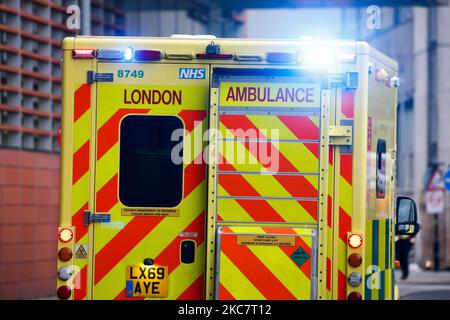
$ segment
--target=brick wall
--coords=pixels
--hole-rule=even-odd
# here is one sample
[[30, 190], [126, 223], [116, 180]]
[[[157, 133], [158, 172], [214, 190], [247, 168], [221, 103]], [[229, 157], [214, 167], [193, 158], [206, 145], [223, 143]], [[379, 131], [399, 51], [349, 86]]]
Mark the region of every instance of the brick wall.
[[59, 189], [59, 156], [55, 154], [4, 149], [0, 149], [0, 299], [23, 299], [55, 295], [56, 267], [56, 247], [58, 215]]

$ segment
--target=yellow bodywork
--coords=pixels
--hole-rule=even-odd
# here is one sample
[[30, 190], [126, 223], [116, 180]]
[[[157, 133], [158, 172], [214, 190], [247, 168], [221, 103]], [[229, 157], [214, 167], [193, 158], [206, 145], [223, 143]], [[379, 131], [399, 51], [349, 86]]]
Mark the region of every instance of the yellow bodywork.
[[[73, 266], [74, 276], [67, 281], [57, 280], [57, 286], [72, 285], [71, 299], [128, 299], [126, 271], [149, 258], [168, 270], [167, 294], [146, 296], [152, 299], [345, 299], [352, 292], [358, 292], [363, 299], [392, 299], [396, 296], [394, 282], [394, 215], [397, 88], [392, 84], [398, 70], [395, 62], [362, 42], [346, 41], [222, 39], [194, 38], [77, 37], [63, 40], [63, 95], [60, 226], [73, 228], [75, 237], [69, 244], [59, 243], [58, 248], [69, 245], [75, 255], [67, 262], [58, 261], [58, 267]], [[183, 126], [183, 174], [181, 200], [172, 207], [132, 207], [120, 200], [121, 124], [127, 116], [178, 118]], [[118, 49], [161, 50], [161, 59], [147, 62], [72, 58], [73, 49]], [[231, 59], [197, 59], [213, 41], [220, 46], [220, 52], [232, 54]], [[274, 280], [273, 290], [245, 269], [247, 259]], [[378, 140], [383, 140], [386, 146], [384, 180], [377, 175]], [[181, 256], [183, 241], [193, 241], [195, 248], [195, 262], [183, 263]], [[302, 57], [317, 52], [332, 52], [332, 60], [308, 64]], [[85, 214], [108, 214], [110, 222], [85, 224]], [[113, 82], [88, 81], [88, 72], [113, 75]], [[362, 235], [363, 245], [353, 250], [347, 244], [347, 237], [354, 233]], [[361, 266], [352, 269], [346, 259], [352, 253], [361, 254], [363, 261]], [[274, 52], [288, 53], [292, 59], [278, 63], [266, 60]], [[351, 272], [361, 273], [362, 283], [354, 288], [348, 284], [347, 277]], [[181, 77], [182, 68], [203, 70], [204, 77]], [[385, 183], [383, 196], [377, 194], [377, 183]], [[356, 74], [358, 83], [350, 85], [346, 77]], [[266, 157], [277, 159], [276, 164], [263, 160], [261, 149]], [[74, 253], [81, 246], [86, 249], [88, 255]]]

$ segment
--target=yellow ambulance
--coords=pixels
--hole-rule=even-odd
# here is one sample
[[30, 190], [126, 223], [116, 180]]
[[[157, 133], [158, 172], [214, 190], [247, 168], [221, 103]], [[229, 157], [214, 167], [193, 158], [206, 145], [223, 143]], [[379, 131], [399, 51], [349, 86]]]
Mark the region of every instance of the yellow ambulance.
[[61, 141], [61, 200], [57, 260], [57, 296], [61, 299], [248, 299], [345, 300], [395, 299], [394, 238], [396, 234], [415, 234], [418, 230], [416, 206], [410, 198], [395, 197], [396, 132], [397, 88], [399, 84], [397, 63], [363, 42], [336, 40], [283, 40], [221, 39], [210, 36], [174, 36], [169, 38], [122, 37], [78, 37], [63, 39], [63, 107]]

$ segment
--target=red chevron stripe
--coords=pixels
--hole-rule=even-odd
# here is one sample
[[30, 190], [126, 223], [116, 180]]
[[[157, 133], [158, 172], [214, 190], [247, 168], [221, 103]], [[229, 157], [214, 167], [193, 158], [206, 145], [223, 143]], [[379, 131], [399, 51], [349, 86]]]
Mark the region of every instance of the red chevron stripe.
[[352, 154], [342, 154], [340, 157], [340, 174], [351, 186], [352, 184], [352, 168], [353, 158]]
[[345, 300], [347, 299], [346, 294], [346, 286], [347, 280], [346, 282], [346, 277], [339, 269], [338, 271], [338, 300]]
[[[199, 237], [193, 238], [184, 238], [176, 237], [154, 260], [158, 265], [167, 266], [169, 271], [169, 275], [179, 266], [180, 262], [179, 254], [180, 246], [181, 241], [189, 239], [191, 240], [195, 240], [198, 246], [204, 241], [204, 226], [205, 212], [203, 212], [182, 231], [184, 232], [197, 232]], [[126, 291], [125, 286], [122, 291], [114, 298], [115, 300], [130, 299], [130, 297], [126, 296]], [[144, 298], [136, 297], [140, 299]]]
[[[163, 217], [133, 217], [127, 225], [117, 234], [96, 254], [95, 258], [96, 262], [95, 275], [94, 279], [96, 285], [125, 255], [162, 221]], [[97, 212], [108, 212], [117, 202], [117, 174], [107, 182], [97, 193]], [[185, 183], [193, 180], [203, 182], [193, 176], [196, 172], [188, 168], [185, 172]], [[188, 189], [194, 190], [191, 185]], [[186, 198], [189, 194], [185, 193]]]
[[74, 123], [86, 112], [90, 109], [91, 94], [90, 91], [90, 84], [83, 84], [75, 91], [74, 96], [74, 106], [73, 121]]
[[89, 148], [90, 144], [88, 139], [73, 155], [73, 167], [72, 184], [75, 184], [84, 174], [88, 172], [89, 168]]
[[[256, 221], [265, 221], [280, 222], [284, 222], [284, 219], [279, 215], [277, 211], [272, 208], [267, 201], [263, 200], [260, 201], [236, 199], [236, 202]], [[258, 192], [241, 176], [239, 176], [235, 179], [228, 178], [222, 179], [221, 185], [227, 192], [232, 189], [237, 190], [244, 196], [260, 196]], [[225, 165], [230, 170], [236, 171], [232, 165], [231, 165]], [[222, 175], [225, 177], [230, 175]]]
[[97, 160], [99, 159], [110, 149], [118, 142], [118, 138], [119, 126], [121, 119], [125, 116], [129, 114], [139, 114], [148, 113], [151, 109], [118, 109], [114, 115], [104, 123], [98, 131], [97, 138]]
[[117, 193], [118, 183], [118, 174], [115, 174], [102, 188], [97, 191], [96, 198], [97, 201], [96, 206], [96, 212], [108, 212], [118, 201]]
[[[319, 140], [319, 128], [313, 123], [309, 117], [302, 117], [301, 116], [302, 120], [296, 119], [300, 117], [290, 116], [278, 116], [278, 117], [290, 131], [294, 133], [296, 137], [300, 140], [307, 139]], [[319, 151], [318, 144], [305, 143], [304, 145], [312, 152], [317, 159], [319, 156]]]
[[347, 233], [347, 232], [351, 231], [351, 223], [352, 221], [350, 216], [340, 207], [339, 210], [339, 236], [344, 243], [346, 243]]
[[206, 179], [206, 165], [203, 159], [203, 153], [200, 153], [185, 169], [185, 177], [191, 177], [188, 179], [185, 178], [184, 183], [184, 196], [185, 198], [201, 183]]
[[118, 263], [149, 233], [165, 218], [163, 217], [140, 217], [136, 216], [131, 219], [129, 223], [106, 244], [95, 256], [95, 274], [94, 278], [96, 284]]
[[261, 293], [266, 299], [273, 300], [295, 300], [296, 298], [264, 264], [259, 259], [247, 246], [237, 245], [236, 235], [228, 235], [222, 236], [221, 243], [221, 249], [232, 262]]
[[204, 275], [200, 275], [177, 299], [178, 300], [202, 300], [203, 298], [204, 286]]
[[84, 223], [84, 211], [89, 209], [88, 208], [88, 202], [86, 202], [72, 217], [72, 224], [75, 228], [76, 226], [75, 238], [75, 242], [78, 243], [81, 238], [87, 233], [88, 229], [88, 228]]
[[79, 285], [78, 289], [75, 285], [74, 294], [74, 299], [76, 300], [80, 300], [84, 299], [86, 295], [87, 279], [87, 266], [84, 266], [80, 271], [75, 277], [75, 284]]
[[341, 110], [342, 112], [347, 118], [352, 119], [354, 116], [354, 91], [352, 90], [342, 90], [341, 93]]
[[219, 283], [219, 292], [218, 299], [221, 300], [236, 300], [232, 294], [221, 284], [223, 283]]
[[326, 264], [326, 286], [327, 290], [331, 290], [331, 260], [328, 258], [327, 257]]
[[188, 132], [191, 132], [194, 128], [196, 124], [196, 122], [201, 122], [205, 119], [206, 115], [206, 110], [184, 110], [177, 114], [183, 119], [185, 128]]

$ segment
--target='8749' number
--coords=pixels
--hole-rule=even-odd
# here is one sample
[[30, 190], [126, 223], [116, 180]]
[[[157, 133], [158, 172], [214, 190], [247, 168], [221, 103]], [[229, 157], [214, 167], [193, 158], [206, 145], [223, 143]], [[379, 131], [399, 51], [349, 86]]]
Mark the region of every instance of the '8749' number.
[[117, 74], [118, 78], [143, 78], [144, 76], [144, 71], [142, 70], [133, 70], [125, 69], [121, 69], [117, 71]]

